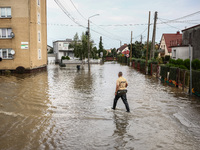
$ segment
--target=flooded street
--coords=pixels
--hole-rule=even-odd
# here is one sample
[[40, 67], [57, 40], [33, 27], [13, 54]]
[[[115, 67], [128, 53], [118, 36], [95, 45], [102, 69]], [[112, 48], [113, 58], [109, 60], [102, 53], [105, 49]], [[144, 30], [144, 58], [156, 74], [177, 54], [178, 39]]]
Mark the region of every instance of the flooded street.
[[[114, 149], [119, 150], [200, 150], [200, 99], [196, 97], [190, 98], [179, 89], [163, 85], [160, 81], [149, 76], [146, 76], [127, 66], [123, 66], [116, 63], [109, 62], [102, 65], [92, 65], [89, 73], [87, 69], [78, 71], [76, 69], [76, 65], [71, 65], [64, 68], [53, 65], [49, 65], [47, 71], [35, 74], [8, 76], [0, 76], [0, 150], [23, 150], [36, 149], [40, 150], [44, 149], [49, 150], [110, 150]], [[129, 84], [127, 96], [131, 113], [127, 113], [123, 102], [119, 99], [116, 110], [111, 109], [113, 102], [118, 71], [122, 71]]]

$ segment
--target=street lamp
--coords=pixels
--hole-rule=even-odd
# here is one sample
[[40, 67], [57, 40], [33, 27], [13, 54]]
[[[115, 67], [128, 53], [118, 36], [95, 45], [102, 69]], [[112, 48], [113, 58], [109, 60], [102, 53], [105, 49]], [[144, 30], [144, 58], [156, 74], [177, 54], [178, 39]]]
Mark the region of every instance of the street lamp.
[[90, 23], [89, 19], [93, 17], [97, 16], [100, 14], [96, 14], [91, 16], [88, 18], [88, 68], [90, 71]]

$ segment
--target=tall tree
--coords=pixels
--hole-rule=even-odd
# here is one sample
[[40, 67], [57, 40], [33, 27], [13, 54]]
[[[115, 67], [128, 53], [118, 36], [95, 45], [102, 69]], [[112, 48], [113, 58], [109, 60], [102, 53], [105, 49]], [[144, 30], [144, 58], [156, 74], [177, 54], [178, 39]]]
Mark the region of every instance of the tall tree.
[[100, 58], [100, 53], [104, 51], [102, 40], [102, 36], [100, 36], [99, 48], [98, 53]]

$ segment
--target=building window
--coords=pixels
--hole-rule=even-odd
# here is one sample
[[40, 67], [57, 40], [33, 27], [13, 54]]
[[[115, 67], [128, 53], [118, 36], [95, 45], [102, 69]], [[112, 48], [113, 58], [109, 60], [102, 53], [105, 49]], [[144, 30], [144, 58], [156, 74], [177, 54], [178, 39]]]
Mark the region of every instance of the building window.
[[40, 24], [40, 13], [38, 13], [38, 19], [37, 17], [38, 21], [38, 24]]
[[0, 38], [12, 38], [11, 35], [12, 29], [10, 28], [1, 28], [0, 31]]
[[37, 5], [40, 6], [40, 0], [37, 0]]
[[41, 34], [39, 30], [38, 33], [38, 42], [41, 42]]
[[176, 50], [173, 50], [173, 58], [176, 59]]
[[69, 43], [68, 45], [68, 43], [64, 43], [63, 46], [63, 47], [68, 48]]
[[9, 7], [4, 7], [0, 8], [0, 18], [11, 18], [11, 8]]
[[13, 55], [11, 54], [11, 50], [13, 49], [9, 48], [7, 49], [0, 49], [0, 57], [3, 59], [13, 59]]
[[38, 49], [38, 58], [40, 61], [42, 57], [41, 54], [41, 49]]

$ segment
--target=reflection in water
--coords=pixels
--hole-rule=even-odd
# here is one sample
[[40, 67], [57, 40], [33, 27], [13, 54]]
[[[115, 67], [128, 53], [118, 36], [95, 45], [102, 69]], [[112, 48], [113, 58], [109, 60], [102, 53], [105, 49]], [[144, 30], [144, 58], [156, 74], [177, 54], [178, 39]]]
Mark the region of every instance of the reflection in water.
[[127, 131], [128, 129], [127, 128], [129, 124], [128, 121], [129, 121], [129, 117], [128, 115], [130, 114], [123, 114], [125, 113], [120, 114], [118, 113], [114, 113], [113, 115], [115, 126], [116, 124], [116, 129], [114, 131], [113, 136], [115, 139], [115, 143], [114, 148], [118, 149], [116, 150], [121, 150], [125, 148], [126, 144], [129, 141], [126, 141]]
[[[30, 75], [22, 75], [6, 77], [0, 75], [0, 149], [23, 149], [55, 149], [78, 150], [108, 150], [112, 149], [127, 150], [135, 149], [154, 150], [160, 149], [175, 150], [199, 150], [200, 132], [200, 110], [200, 103], [198, 98], [190, 98], [184, 93], [178, 89], [162, 85], [158, 80], [142, 74], [128, 67], [111, 62], [104, 65], [91, 65], [91, 73], [86, 70], [77, 71], [76, 65], [67, 65], [66, 69], [55, 65], [49, 65], [46, 72]], [[127, 98], [131, 109], [131, 113], [126, 113], [123, 102], [119, 100], [116, 111], [111, 110], [113, 101], [118, 71], [122, 71], [129, 84], [128, 89]]]

